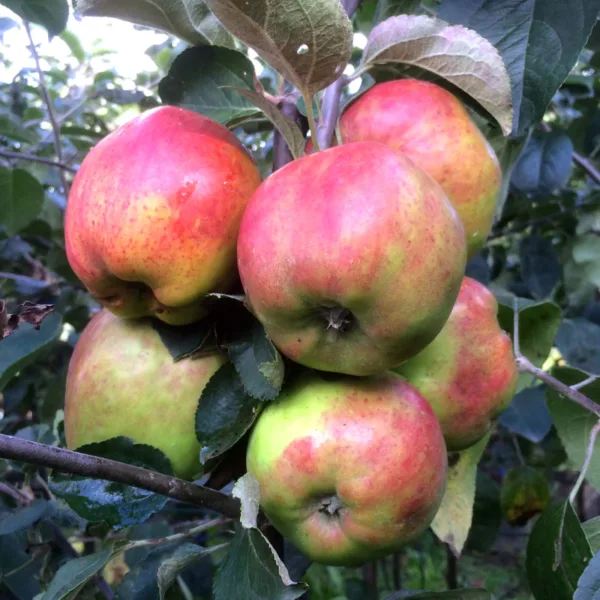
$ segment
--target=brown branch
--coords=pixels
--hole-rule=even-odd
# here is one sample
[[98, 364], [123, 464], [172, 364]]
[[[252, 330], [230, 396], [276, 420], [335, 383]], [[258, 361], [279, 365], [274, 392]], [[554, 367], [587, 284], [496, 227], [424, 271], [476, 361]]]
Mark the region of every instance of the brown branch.
[[18, 160], [27, 160], [27, 161], [40, 163], [55, 167], [69, 172], [76, 173], [77, 169], [65, 163], [31, 154], [0, 150], [0, 157]]
[[120, 462], [59, 448], [0, 434], [0, 457], [29, 463], [80, 476], [106, 480], [133, 486], [160, 494], [176, 500], [203, 507], [234, 519], [239, 518], [240, 510], [239, 501], [220, 492], [203, 487], [181, 479]]
[[[59, 163], [63, 163], [63, 158], [60, 137], [60, 126], [57, 121], [53, 103], [51, 99], [46, 85], [45, 78], [38, 53], [34, 43], [29, 22], [25, 20], [23, 22], [30, 44], [30, 50], [35, 62], [39, 78], [39, 82], [41, 94], [47, 109], [48, 115], [50, 121], [54, 139], [54, 145], [57, 158]], [[67, 196], [69, 192], [69, 186], [63, 170], [61, 169], [59, 173], [64, 194]]]

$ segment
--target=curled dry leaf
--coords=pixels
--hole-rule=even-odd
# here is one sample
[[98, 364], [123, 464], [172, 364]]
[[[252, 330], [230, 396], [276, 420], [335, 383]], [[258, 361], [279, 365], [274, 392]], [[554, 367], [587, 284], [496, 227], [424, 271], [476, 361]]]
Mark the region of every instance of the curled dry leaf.
[[363, 63], [360, 72], [382, 65], [406, 65], [422, 69], [446, 80], [470, 96], [486, 110], [499, 124], [506, 136], [511, 132], [513, 113], [510, 79], [502, 59], [494, 46], [474, 31], [459, 25], [450, 26], [445, 22], [428, 16], [401, 15], [387, 19], [373, 29], [363, 53]]
[[8, 314], [4, 300], [0, 300], [0, 339], [6, 338], [18, 328], [22, 323], [30, 323], [35, 329], [39, 329], [42, 322], [50, 313], [54, 311], [54, 305], [48, 304], [37, 304], [27, 301], [18, 307], [16, 314]]

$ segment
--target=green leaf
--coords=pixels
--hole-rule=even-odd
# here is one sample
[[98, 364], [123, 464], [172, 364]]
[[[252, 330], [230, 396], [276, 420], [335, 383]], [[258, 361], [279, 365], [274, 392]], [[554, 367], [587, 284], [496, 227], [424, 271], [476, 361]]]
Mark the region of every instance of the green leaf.
[[546, 392], [543, 386], [528, 387], [517, 393], [509, 406], [502, 414], [499, 419], [499, 423], [511, 431], [516, 433], [535, 444], [539, 443], [546, 437], [552, 426], [552, 419], [546, 405]]
[[528, 129], [540, 121], [553, 96], [575, 64], [596, 21], [600, 7], [600, 0], [561, 0], [524, 0], [517, 2], [491, 2], [487, 0], [442, 0], [438, 17], [454, 24], [461, 24], [475, 30], [498, 49], [510, 76], [514, 110], [513, 133], [520, 136], [525, 135]]
[[104, 16], [117, 18], [141, 25], [155, 28], [176, 36], [194, 45], [216, 45], [230, 47], [235, 45], [232, 37], [212, 13], [202, 0], [128, 0], [124, 2], [120, 0], [74, 0], [74, 10], [84, 16]]
[[[169, 498], [142, 489], [103, 480], [85, 478], [80, 476], [55, 473], [50, 481], [50, 488], [54, 494], [65, 500], [74, 511], [88, 521], [104, 521], [114, 528], [118, 529], [143, 522], [165, 505]], [[125, 437], [117, 437], [103, 442], [90, 444], [79, 447], [77, 451], [126, 463], [171, 475], [172, 471], [169, 459], [159, 450], [149, 445], [137, 444]]]
[[570, 138], [565, 132], [536, 132], [532, 135], [515, 165], [511, 177], [511, 184], [520, 191], [524, 193], [545, 196], [549, 195], [565, 186], [570, 176], [572, 168], [573, 145]]
[[372, 30], [363, 53], [361, 71], [381, 67], [391, 71], [394, 78], [402, 75], [402, 70], [407, 68], [418, 69], [448, 82], [468, 95], [498, 122], [505, 134], [510, 132], [513, 117], [509, 76], [497, 51], [490, 43], [475, 32], [461, 27], [449, 26], [444, 22], [428, 16], [402, 15], [387, 19]]
[[262, 400], [274, 400], [279, 394], [284, 378], [284, 364], [281, 356], [266, 333], [261, 323], [253, 318], [250, 325], [238, 332], [238, 337], [228, 344], [228, 351], [230, 359], [234, 365], [236, 370], [247, 393], [254, 398]]
[[421, 2], [420, 0], [378, 0], [373, 22], [376, 24], [381, 22], [390, 17], [406, 14], [413, 14], [420, 8]]
[[44, 191], [42, 186], [36, 178], [26, 171], [21, 169], [12, 169], [0, 166], [0, 196], [3, 200], [0, 204], [0, 223], [8, 235], [14, 235], [24, 228], [36, 218], [41, 211], [44, 201]]
[[[26, 566], [32, 557], [24, 550], [30, 545], [25, 531], [11, 534], [0, 536], [0, 580], [18, 599], [27, 599], [32, 598], [41, 591], [38, 579], [41, 566], [41, 560]], [[6, 575], [16, 569], [21, 569], [10, 577]]]
[[195, 424], [196, 436], [202, 448], [200, 458], [202, 463], [221, 454], [234, 445], [250, 428], [260, 412], [261, 402], [253, 398], [247, 394], [233, 364], [227, 362], [214, 374], [205, 387], [202, 393], [195, 416]]
[[598, 600], [600, 597], [600, 551], [592, 559], [589, 564], [585, 569], [578, 582], [577, 588], [573, 597], [573, 600]]
[[489, 139], [498, 157], [502, 172], [502, 178], [501, 187], [497, 195], [495, 215], [497, 221], [502, 215], [510, 187], [510, 183], [513, 171], [517, 161], [527, 141], [527, 136], [515, 139], [513, 138], [506, 138], [497, 134], [494, 139]]
[[547, 479], [540, 471], [528, 466], [520, 466], [510, 469], [503, 480], [500, 499], [502, 510], [508, 522], [512, 525], [522, 526], [537, 514], [543, 512], [548, 506], [550, 502], [550, 492]]
[[[154, 600], [164, 597], [163, 593], [167, 588], [160, 591], [158, 575], [165, 561], [176, 560], [183, 557], [190, 551], [189, 547], [195, 548], [202, 553], [207, 553], [204, 549], [189, 543], [182, 544], [174, 543], [168, 543], [150, 550], [145, 557], [135, 563], [117, 589], [117, 597], [121, 600]], [[197, 560], [202, 557], [196, 556]], [[166, 567], [167, 572], [170, 567]]]
[[459, 557], [466, 542], [472, 521], [475, 495], [475, 486], [478, 463], [489, 440], [489, 433], [483, 439], [471, 447], [461, 452], [450, 455], [449, 466], [445, 494], [440, 507], [431, 525], [432, 530], [441, 541], [448, 544], [454, 555]]
[[278, 130], [281, 134], [288, 146], [294, 159], [303, 156], [306, 141], [300, 129], [296, 123], [282, 113], [280, 109], [276, 106], [263, 95], [251, 90], [235, 88], [236, 92], [247, 98], [262, 111]]
[[[520, 339], [521, 352], [536, 366], [541, 367], [549, 356], [561, 319], [561, 310], [557, 305], [551, 302], [534, 302], [519, 298], [518, 303]], [[512, 336], [514, 323], [513, 300], [514, 296], [506, 297], [500, 294], [495, 294], [499, 303], [498, 319], [501, 327]]]
[[184, 327], [167, 325], [161, 321], [154, 320], [152, 325], [159, 335], [163, 343], [169, 352], [174, 361], [181, 360], [201, 351], [207, 351], [216, 349], [215, 328], [213, 319], [210, 317]]
[[558, 331], [555, 344], [565, 359], [572, 366], [593, 373], [600, 374], [600, 326], [583, 318], [576, 318], [572, 319], [564, 319]]
[[36, 360], [40, 354], [48, 349], [54, 342], [60, 333], [63, 319], [59, 313], [55, 312], [44, 319], [38, 331], [31, 324], [23, 324], [8, 337], [0, 340], [0, 392], [4, 389], [8, 382], [22, 369]]
[[60, 37], [65, 43], [69, 48], [74, 57], [78, 60], [80, 64], [84, 63], [86, 56], [85, 51], [77, 35], [70, 31], [65, 29], [60, 35]]
[[160, 600], [165, 600], [166, 594], [168, 590], [175, 581], [177, 577], [189, 567], [206, 556], [212, 551], [190, 543], [184, 543], [175, 550], [170, 557], [163, 560], [157, 570], [157, 582]]
[[60, 600], [66, 597], [72, 592], [80, 590], [99, 570], [103, 569], [113, 556], [119, 552], [112, 547], [110, 547], [100, 552], [75, 559], [64, 564], [57, 572], [47, 589], [42, 600]]
[[578, 580], [592, 556], [591, 550], [581, 526], [570, 503], [566, 500], [555, 503], [546, 510], [535, 524], [528, 542], [526, 562], [528, 580], [532, 592], [536, 600], [572, 600]]
[[37, 499], [30, 505], [14, 511], [8, 511], [4, 513], [0, 513], [0, 536], [6, 535], [29, 527], [42, 518], [48, 509], [48, 503], [44, 500]]
[[7, 114], [0, 114], [0, 137], [5, 137], [11, 140], [20, 142], [33, 143], [37, 142], [37, 136], [33, 132], [19, 124], [15, 118]]
[[159, 93], [163, 102], [189, 109], [224, 124], [237, 119], [258, 113], [255, 106], [235, 92], [232, 87], [254, 90], [254, 68], [251, 61], [240, 52], [220, 47], [198, 46], [186, 50], [177, 56], [166, 75], [159, 84]]
[[303, 583], [294, 583], [290, 580], [287, 570], [261, 532], [257, 529], [238, 528], [231, 542], [228, 554], [217, 570], [214, 588], [214, 600], [294, 600], [305, 593], [307, 586]]
[[[598, 420], [593, 413], [573, 402], [560, 396], [558, 392], [552, 388], [547, 388], [547, 404], [561, 441], [570, 460], [579, 471], [582, 467], [585, 459], [590, 432]], [[573, 368], [563, 367], [558, 367], [552, 370], [552, 375], [567, 385], [571, 386], [588, 378], [588, 374]], [[600, 491], [600, 438], [597, 437], [591, 462], [587, 472], [587, 480], [596, 490]], [[579, 391], [600, 405], [600, 380], [587, 385]]]
[[25, 20], [42, 25], [47, 29], [50, 36], [58, 35], [65, 27], [68, 19], [69, 11], [69, 7], [66, 0], [1, 0], [0, 4], [4, 5]]
[[582, 526], [593, 553], [600, 551], [600, 515], [583, 523]]
[[536, 235], [530, 235], [522, 239], [520, 246], [520, 255], [521, 277], [533, 295], [537, 299], [544, 299], [552, 295], [562, 278], [562, 270], [558, 254], [550, 240]]
[[305, 97], [310, 97], [337, 79], [342, 73], [351, 56], [353, 35], [351, 23], [339, 0], [252, 0], [205, 0], [208, 6], [227, 29], [243, 42], [254, 49], [268, 64], [299, 88]]

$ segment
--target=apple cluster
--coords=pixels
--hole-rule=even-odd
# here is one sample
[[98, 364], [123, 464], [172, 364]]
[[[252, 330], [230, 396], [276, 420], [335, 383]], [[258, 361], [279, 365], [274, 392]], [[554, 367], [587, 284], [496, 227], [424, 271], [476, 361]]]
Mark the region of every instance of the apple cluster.
[[210, 309], [207, 294], [229, 291], [241, 280], [248, 307], [284, 356], [300, 365], [276, 399], [265, 406], [252, 428], [247, 451], [247, 468], [260, 482], [261, 506], [275, 527], [315, 562], [354, 566], [394, 551], [429, 527], [446, 489], [447, 452], [461, 451], [480, 440], [515, 393], [517, 375], [510, 339], [498, 325], [496, 299], [485, 286], [465, 276], [465, 262], [483, 246], [491, 226], [502, 175], [495, 154], [459, 100], [438, 85], [416, 80], [397, 80], [375, 85], [345, 110], [339, 122], [342, 144], [316, 153], [309, 140], [305, 154], [262, 180], [255, 164], [237, 138], [223, 126], [186, 109], [164, 106], [145, 112], [103, 139], [85, 158], [68, 198], [65, 227], [67, 257], [75, 273], [103, 307], [81, 334], [68, 370], [64, 433], [71, 448], [121, 435], [155, 446], [169, 457], [176, 475], [191, 479], [201, 471], [193, 418], [204, 385], [228, 359], [220, 349], [174, 362], [152, 322], [156, 319], [179, 328], [202, 319]]

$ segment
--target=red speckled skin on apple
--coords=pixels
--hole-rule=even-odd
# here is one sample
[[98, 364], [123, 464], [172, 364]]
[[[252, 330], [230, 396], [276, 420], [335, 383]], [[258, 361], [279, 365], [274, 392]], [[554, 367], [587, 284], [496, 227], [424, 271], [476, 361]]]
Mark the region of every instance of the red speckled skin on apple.
[[[238, 244], [238, 268], [250, 305], [279, 349], [293, 360], [315, 369], [366, 376], [393, 367], [417, 353], [437, 335], [450, 313], [464, 274], [466, 246], [461, 222], [439, 185], [400, 153], [380, 143], [364, 142], [344, 145], [301, 158], [280, 169], [264, 181], [253, 196], [243, 217]], [[349, 322], [338, 329], [327, 321], [341, 309]]]
[[226, 290], [236, 277], [236, 241], [242, 214], [251, 195], [261, 181], [258, 170], [238, 140], [223, 126], [188, 110], [166, 106], [145, 112], [103, 139], [86, 157], [72, 187], [66, 212], [65, 231], [67, 256], [74, 271], [93, 295], [118, 315], [128, 317], [154, 315], [169, 323], [184, 324], [201, 318], [206, 312], [201, 300], [206, 293]]
[[[426, 400], [402, 378], [389, 373], [361, 379], [339, 376], [324, 378], [318, 373], [306, 375], [283, 392], [280, 398], [266, 408], [253, 431], [248, 450], [248, 469], [260, 482], [262, 508], [277, 528], [313, 560], [330, 564], [358, 565], [395, 550], [424, 530], [434, 517], [444, 492], [446, 469], [446, 450], [439, 424]], [[334, 495], [341, 506], [335, 514], [328, 513], [326, 503]]]
[[497, 316], [497, 302], [491, 291], [475, 280], [465, 277], [456, 303], [446, 325], [434, 341], [418, 355], [397, 368], [397, 372], [405, 376], [429, 401], [440, 421], [449, 451], [457, 451], [470, 446], [483, 437], [496, 417], [507, 407], [515, 393], [518, 377], [518, 372], [514, 357], [511, 338], [499, 327]]

